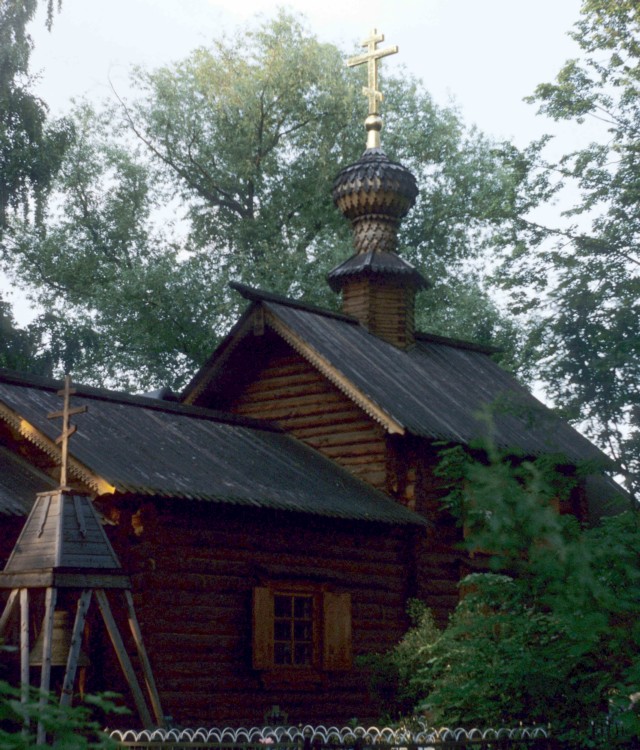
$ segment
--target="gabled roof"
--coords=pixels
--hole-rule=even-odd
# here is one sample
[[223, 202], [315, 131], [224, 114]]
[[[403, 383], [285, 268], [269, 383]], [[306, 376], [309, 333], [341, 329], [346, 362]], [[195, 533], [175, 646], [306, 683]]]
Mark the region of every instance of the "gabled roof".
[[[396, 523], [424, 523], [423, 519], [365, 484], [321, 455], [271, 426], [252, 420], [198, 408], [75, 385], [74, 406], [87, 405], [88, 412], [73, 418], [78, 430], [70, 442], [70, 476], [81, 479], [99, 492], [118, 492], [294, 511], [338, 518]], [[31, 441], [54, 454], [57, 428], [45, 415], [61, 407], [56, 392], [61, 386], [59, 381], [25, 377], [0, 370], [0, 419], [14, 419], [14, 426]]]
[[195, 393], [204, 391], [219, 374], [218, 362], [229, 356], [240, 338], [251, 329], [250, 318], [260, 308], [267, 324], [366, 412], [390, 432], [464, 444], [488, 438], [498, 447], [531, 455], [560, 453], [572, 462], [591, 460], [607, 465], [611, 461], [596, 447], [534, 397], [489, 356], [497, 350], [471, 343], [427, 334], [416, 334], [416, 345], [407, 351], [399, 349], [370, 333], [354, 319], [235, 284], [236, 289], [253, 302], [253, 306], [187, 387], [182, 399], [191, 399]]

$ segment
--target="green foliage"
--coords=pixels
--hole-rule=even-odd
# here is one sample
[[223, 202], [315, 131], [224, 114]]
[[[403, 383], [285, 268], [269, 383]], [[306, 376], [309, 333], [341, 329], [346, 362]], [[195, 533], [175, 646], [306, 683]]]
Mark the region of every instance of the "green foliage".
[[[50, 701], [41, 706], [38, 693], [33, 691], [26, 702], [21, 702], [20, 691], [0, 680], [0, 746], [5, 750], [26, 750], [37, 747], [54, 747], [63, 750], [114, 750], [117, 744], [103, 732], [102, 727], [93, 716], [97, 714], [104, 715], [122, 712], [112, 701], [111, 695], [87, 696], [84, 705], [72, 707], [60, 707], [56, 702]], [[36, 739], [37, 722], [42, 723], [50, 743], [38, 745]], [[28, 729], [24, 729], [28, 721]]]
[[43, 352], [42, 343], [38, 332], [34, 327], [22, 328], [17, 327], [11, 313], [10, 306], [0, 298], [0, 367], [19, 371], [51, 376], [51, 362], [47, 353]]
[[558, 163], [540, 166], [540, 175], [547, 180], [551, 193], [562, 185], [571, 187], [578, 197], [566, 214], [565, 227], [543, 227], [528, 221], [513, 226], [508, 259], [501, 272], [504, 285], [512, 290], [516, 310], [535, 317], [536, 324], [532, 329], [528, 348], [551, 397], [572, 419], [581, 420], [588, 430], [620, 463], [630, 489], [638, 491], [640, 470], [640, 257], [637, 250], [640, 234], [640, 168], [638, 138], [640, 131], [640, 7], [632, 0], [586, 0], [572, 36], [580, 47], [580, 58], [567, 61], [554, 82], [539, 85], [532, 100], [540, 103], [540, 111], [557, 121], [600, 123], [600, 140], [564, 156]]
[[[37, 0], [4, 0], [0, 6], [0, 239], [7, 226], [11, 212], [20, 209], [25, 216], [34, 207], [36, 222], [41, 219], [45, 199], [72, 133], [66, 120], [47, 122], [47, 106], [28, 90], [32, 81], [29, 72], [29, 61], [32, 43], [25, 29], [37, 9]], [[48, 2], [48, 23], [50, 27], [53, 13], [53, 0]]]
[[421, 698], [420, 688], [416, 688], [414, 677], [423, 665], [423, 654], [441, 635], [430, 610], [420, 600], [410, 600], [407, 610], [411, 623], [411, 627], [396, 647], [389, 653], [367, 655], [359, 658], [359, 665], [367, 670], [370, 691], [378, 703], [382, 723], [396, 722], [413, 713]]
[[[39, 323], [53, 346], [56, 368], [70, 367], [85, 380], [131, 388], [169, 384], [178, 389], [237, 316], [239, 300], [226, 286], [233, 279], [333, 307], [338, 304], [324, 280], [327, 271], [353, 253], [348, 224], [331, 204], [331, 184], [338, 170], [357, 159], [363, 149], [365, 101], [361, 93], [364, 71], [347, 70], [342, 51], [320, 42], [296, 19], [281, 13], [273, 19], [200, 49], [173, 66], [134, 74], [137, 97], [118, 108], [99, 112], [81, 106], [72, 115], [76, 137], [67, 153], [42, 230], [14, 222], [12, 251], [4, 255], [5, 266], [47, 311]], [[522, 334], [499, 313], [482, 285], [482, 260], [492, 234], [513, 218], [523, 172], [509, 145], [492, 143], [473, 129], [466, 129], [456, 111], [437, 108], [419, 83], [404, 73], [384, 78], [386, 104], [383, 143], [390, 156], [401, 160], [417, 174], [423, 192], [402, 233], [403, 255], [423, 269], [436, 287], [419, 301], [419, 321], [436, 332], [514, 347]], [[459, 302], [457, 315], [443, 310], [452, 300]]]
[[604, 520], [600, 526], [581, 530], [574, 516], [558, 514], [552, 501], [570, 496], [573, 482], [544, 459], [517, 462], [490, 450], [483, 461], [474, 460], [461, 450], [446, 451], [443, 470], [456, 488], [447, 501], [464, 526], [468, 551], [495, 571], [468, 575], [461, 583], [463, 595], [446, 628], [435, 633], [431, 619], [423, 617], [385, 660], [399, 676], [395, 707], [406, 708], [407, 700], [433, 724], [478, 726], [550, 724], [555, 736], [588, 745], [592, 741], [589, 724], [608, 714], [623, 733], [640, 732], [640, 715], [629, 707], [640, 677], [640, 514], [634, 510]]

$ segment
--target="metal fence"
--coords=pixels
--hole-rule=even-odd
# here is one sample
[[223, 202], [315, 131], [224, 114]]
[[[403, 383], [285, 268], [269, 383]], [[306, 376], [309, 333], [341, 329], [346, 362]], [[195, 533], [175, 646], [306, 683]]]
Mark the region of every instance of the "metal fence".
[[347, 748], [354, 750], [465, 750], [553, 750], [547, 730], [540, 727], [528, 728], [470, 729], [431, 728], [424, 725], [392, 727], [315, 727], [307, 726], [271, 726], [247, 728], [219, 728], [132, 730], [115, 730], [109, 734], [123, 750], [341, 750]]

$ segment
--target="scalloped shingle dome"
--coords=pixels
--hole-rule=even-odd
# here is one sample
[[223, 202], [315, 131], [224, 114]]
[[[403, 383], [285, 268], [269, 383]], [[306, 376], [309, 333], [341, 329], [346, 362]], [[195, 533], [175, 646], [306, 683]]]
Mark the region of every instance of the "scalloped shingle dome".
[[390, 160], [381, 148], [372, 148], [366, 150], [359, 160], [343, 169], [335, 179], [332, 192], [334, 203], [353, 226], [355, 247], [358, 253], [371, 251], [394, 252], [397, 245], [397, 230], [400, 222], [412, 207], [418, 194], [418, 188], [413, 174], [400, 164]]

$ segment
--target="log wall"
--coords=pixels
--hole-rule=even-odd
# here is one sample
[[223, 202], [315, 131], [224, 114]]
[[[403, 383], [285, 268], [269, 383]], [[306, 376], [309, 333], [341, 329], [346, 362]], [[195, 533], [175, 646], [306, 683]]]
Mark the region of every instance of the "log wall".
[[355, 475], [377, 488], [384, 489], [386, 485], [386, 452], [384, 430], [287, 344], [274, 338], [270, 354], [262, 368], [235, 399], [224, 406], [236, 413], [277, 423], [286, 431], [349, 470]]
[[387, 435], [381, 427], [287, 344], [273, 335], [267, 347], [261, 348], [262, 362], [236, 392], [232, 400], [217, 405], [243, 415], [275, 421], [286, 431], [340, 464], [357, 476], [409, 508], [427, 517], [431, 523], [428, 530], [415, 533], [411, 567], [412, 595], [422, 599], [431, 607], [438, 622], [444, 624], [458, 601], [458, 584], [466, 557], [457, 547], [463, 536], [455, 521], [443, 508], [441, 500], [448, 492], [443, 479], [437, 476], [435, 470], [439, 461], [437, 448], [429, 441], [411, 436]]
[[399, 348], [406, 349], [415, 342], [415, 294], [413, 289], [399, 284], [384, 282], [378, 278], [372, 279], [367, 278], [352, 282], [344, 286], [342, 306], [343, 312], [356, 318], [372, 333]]
[[459, 548], [462, 541], [462, 530], [443, 503], [443, 499], [450, 491], [445, 478], [438, 475], [439, 447], [427, 440], [408, 436], [387, 436], [387, 493], [405, 506], [427, 518], [429, 524], [426, 529], [417, 530], [414, 537], [413, 595], [427, 603], [439, 624], [445, 625], [459, 598], [458, 583], [462, 574], [466, 574], [467, 555]]
[[[112, 541], [133, 574], [135, 604], [165, 710], [176, 722], [187, 725], [261, 723], [273, 705], [279, 705], [291, 722], [344, 722], [354, 717], [364, 722], [377, 718], [378, 710], [368, 695], [366, 672], [357, 664], [348, 672], [322, 672], [313, 679], [293, 671], [288, 682], [252, 668], [251, 608], [253, 588], [268, 581], [301, 582], [331, 586], [336, 591], [352, 594], [353, 657], [390, 648], [406, 630], [405, 608], [407, 596], [411, 530], [372, 523], [358, 524], [319, 517], [255, 510], [244, 510], [193, 502], [128, 503], [114, 514], [120, 521], [111, 531]], [[112, 688], [120, 678], [114, 665], [105, 660], [102, 669]]]

